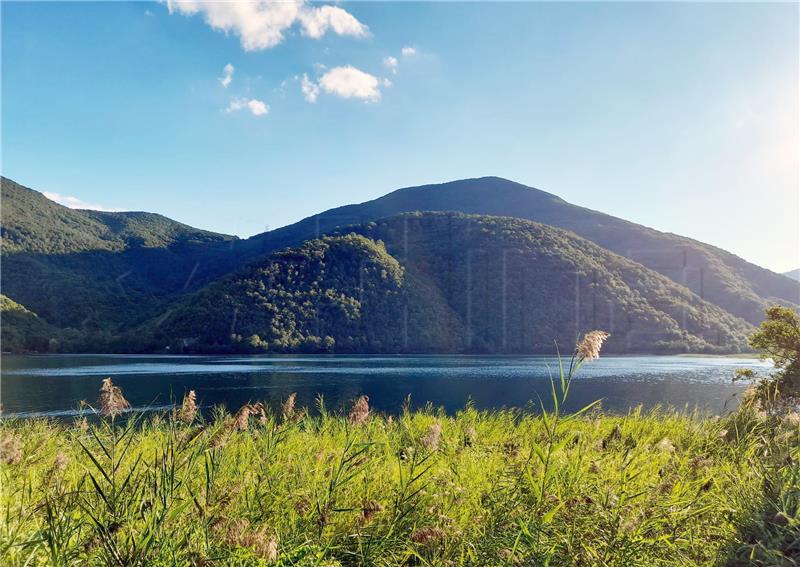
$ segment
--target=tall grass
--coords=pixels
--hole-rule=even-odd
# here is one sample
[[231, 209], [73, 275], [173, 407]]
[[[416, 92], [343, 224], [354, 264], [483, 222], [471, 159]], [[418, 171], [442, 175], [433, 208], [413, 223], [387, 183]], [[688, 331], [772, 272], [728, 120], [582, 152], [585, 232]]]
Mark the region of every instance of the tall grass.
[[729, 564], [792, 565], [798, 564], [798, 468], [800, 433], [796, 413], [778, 420], [746, 409], [721, 419], [659, 410], [608, 416], [593, 408], [577, 416], [553, 411], [535, 416], [514, 411], [479, 411], [469, 405], [452, 417], [432, 408], [389, 416], [370, 413], [363, 399], [356, 404], [357, 417], [330, 413], [321, 401], [314, 415], [294, 408], [284, 416], [258, 405], [243, 419], [217, 409], [207, 421], [177, 412], [69, 425], [43, 420], [6, 420], [1, 423], [0, 551], [3, 565], [685, 565]]
[[584, 362], [597, 358], [606, 333], [593, 330], [578, 345], [566, 368], [559, 362], [558, 379], [551, 380], [551, 406], [534, 415], [513, 410], [479, 411], [469, 405], [453, 417], [431, 407], [394, 416], [373, 415], [366, 396], [357, 397], [348, 415], [330, 413], [320, 397], [314, 415], [296, 405], [292, 394], [275, 414], [262, 403], [247, 404], [232, 415], [217, 407], [204, 422], [192, 390], [178, 409], [146, 419], [140, 414], [118, 421], [130, 405], [109, 377], [102, 382], [99, 423], [76, 422], [74, 428], [50, 421], [13, 420], [0, 423], [0, 472], [3, 482], [0, 551], [4, 565], [437, 565], [796, 565], [800, 560], [800, 417], [796, 412], [766, 413], [749, 404], [722, 419], [670, 411], [636, 409], [626, 415], [604, 415], [594, 403], [571, 415], [562, 413], [574, 376]]

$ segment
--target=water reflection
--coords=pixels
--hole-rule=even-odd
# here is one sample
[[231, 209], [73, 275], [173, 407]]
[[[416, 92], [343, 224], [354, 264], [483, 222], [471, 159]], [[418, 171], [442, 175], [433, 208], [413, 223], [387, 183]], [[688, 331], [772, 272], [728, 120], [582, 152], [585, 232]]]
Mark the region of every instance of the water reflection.
[[[57, 355], [49, 356], [4, 356], [0, 385], [0, 398], [6, 415], [75, 415], [82, 399], [94, 403], [102, 377], [111, 376], [135, 407], [165, 407], [194, 388], [204, 409], [220, 403], [232, 410], [249, 401], [263, 401], [276, 408], [291, 392], [297, 392], [299, 404], [313, 407], [315, 398], [321, 394], [331, 410], [346, 407], [358, 395], [367, 394], [373, 407], [382, 412], [398, 412], [410, 395], [412, 408], [429, 403], [454, 413], [470, 400], [479, 408], [524, 407], [534, 409], [550, 398], [549, 376], [557, 374], [557, 361], [550, 357], [409, 356], [266, 356], [239, 357], [97, 355]], [[736, 396], [745, 386], [731, 383], [734, 369], [744, 367], [767, 370], [768, 364], [750, 359], [661, 356], [607, 357], [585, 365], [573, 386], [567, 410], [575, 410], [599, 399], [609, 411], [626, 411], [631, 407], [660, 405], [697, 408], [718, 414], [736, 405]]]

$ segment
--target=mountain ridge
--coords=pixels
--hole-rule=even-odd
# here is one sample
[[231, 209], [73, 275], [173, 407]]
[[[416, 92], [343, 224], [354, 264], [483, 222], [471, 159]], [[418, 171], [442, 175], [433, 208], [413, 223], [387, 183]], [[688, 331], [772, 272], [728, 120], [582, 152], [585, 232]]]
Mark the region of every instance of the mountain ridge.
[[[47, 199], [44, 195], [2, 177], [3, 292], [55, 328], [79, 330], [89, 342], [106, 342], [163, 314], [183, 298], [276, 252], [351, 226], [364, 227], [387, 218], [420, 211], [451, 212], [526, 220], [563, 230], [658, 273], [677, 285], [671, 293], [677, 297], [681, 288], [750, 324], [759, 323], [765, 305], [777, 302], [797, 307], [800, 302], [800, 283], [747, 262], [719, 248], [692, 239], [660, 231], [572, 204], [556, 195], [497, 177], [483, 177], [438, 184], [402, 188], [376, 199], [331, 209], [284, 227], [245, 239], [193, 228], [153, 212], [110, 212], [68, 209]], [[446, 294], [448, 290], [433, 290], [431, 273], [424, 273], [416, 281], [433, 293]], [[786, 299], [796, 294], [797, 302]]]
[[3, 293], [57, 327], [71, 327], [90, 333], [117, 329], [130, 323], [143, 320], [166, 306], [173, 296], [192, 286], [192, 275], [198, 265], [229, 255], [235, 237], [194, 228], [156, 213], [136, 212], [108, 212], [67, 208], [46, 198], [43, 194], [2, 177], [2, 204], [0, 228], [3, 267], [0, 277]]
[[796, 268], [798, 269], [791, 270], [783, 273], [783, 275], [791, 279], [796, 281], [800, 281], [800, 268]]
[[714, 303], [755, 324], [760, 323], [765, 305], [775, 302], [796, 306], [800, 305], [800, 286], [771, 271], [753, 264], [718, 247], [672, 233], [667, 233], [590, 209], [571, 204], [556, 195], [502, 178], [492, 176], [402, 188], [363, 203], [333, 208], [290, 225], [239, 242], [240, 249], [249, 258], [301, 242], [305, 239], [320, 235], [338, 226], [361, 223], [415, 210], [430, 211], [458, 211], [466, 213], [523, 218], [569, 230], [602, 246], [654, 269], [698, 293]]

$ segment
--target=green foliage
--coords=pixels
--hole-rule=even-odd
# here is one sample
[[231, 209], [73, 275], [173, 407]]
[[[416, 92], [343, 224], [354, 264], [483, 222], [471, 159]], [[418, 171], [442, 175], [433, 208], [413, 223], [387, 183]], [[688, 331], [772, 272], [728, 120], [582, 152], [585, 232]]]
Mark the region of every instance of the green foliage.
[[20, 352], [34, 351], [39, 352], [47, 352], [53, 350], [57, 350], [59, 331], [50, 326], [34, 313], [0, 293], [0, 317], [2, 321], [0, 341], [3, 351]]
[[393, 416], [371, 415], [363, 425], [353, 426], [345, 416], [327, 413], [285, 420], [270, 412], [245, 424], [219, 411], [212, 420], [183, 424], [161, 414], [126, 424], [65, 425], [38, 419], [0, 422], [0, 549], [4, 565], [298, 565], [621, 565], [793, 565], [800, 518], [797, 505], [800, 434], [796, 425], [774, 423], [748, 411], [720, 420], [662, 411], [614, 416], [591, 411], [580, 416], [537, 416], [509, 410], [482, 413], [469, 406], [453, 417], [432, 409]]
[[800, 398], [800, 318], [795, 310], [780, 306], [772, 306], [766, 310], [766, 318], [755, 333], [750, 338], [750, 345], [761, 353], [762, 358], [771, 359], [777, 371], [766, 377], [758, 377], [752, 371], [746, 372], [742, 371], [738, 372], [739, 378], [758, 379], [749, 393], [749, 400], [769, 409], [775, 410], [796, 404]]
[[190, 350], [261, 352], [397, 351], [403, 348], [396, 326], [402, 316], [400, 296], [404, 293], [405, 273], [399, 263], [387, 253], [383, 245], [353, 234], [310, 241], [301, 247], [280, 252], [236, 275], [214, 284], [184, 302], [156, 324], [155, 341]]
[[286, 227], [255, 236], [242, 243], [242, 253], [251, 258], [263, 253], [298, 244], [307, 239], [348, 224], [360, 224], [414, 211], [457, 211], [465, 213], [521, 218], [572, 231], [584, 238], [661, 274], [724, 310], [755, 325], [761, 322], [765, 308], [773, 302], [798, 307], [800, 295], [800, 283], [752, 264], [722, 249], [671, 233], [665, 233], [606, 214], [570, 204], [555, 195], [498, 177], [485, 177], [400, 189], [366, 203], [333, 208]]
[[103, 344], [121, 329], [163, 312], [168, 304], [187, 289], [191, 290], [227, 265], [233, 238], [193, 228], [155, 214], [138, 212], [116, 213], [70, 209], [54, 203], [39, 193], [2, 178], [2, 219], [3, 257], [2, 283], [3, 293], [24, 305], [55, 327], [77, 329], [88, 339], [85, 344]]
[[762, 352], [762, 357], [772, 359], [776, 368], [786, 371], [791, 370], [797, 372], [800, 368], [800, 318], [795, 310], [779, 306], [774, 306], [767, 309], [766, 318], [755, 333], [750, 338], [750, 343], [753, 348]]
[[[7, 179], [2, 179], [3, 292], [50, 324], [61, 351], [136, 351], [166, 348], [225, 351], [402, 352], [549, 352], [553, 337], [569, 344], [582, 329], [600, 325], [614, 328], [613, 351], [734, 352], [746, 348], [747, 321], [760, 323], [765, 303], [794, 304], [800, 292], [799, 283], [761, 269], [712, 246], [646, 228], [566, 203], [552, 195], [496, 177], [399, 190], [372, 202], [339, 208], [245, 241], [196, 229], [153, 214], [71, 210]], [[394, 289], [380, 281], [372, 282], [372, 303], [355, 308], [363, 290], [336, 280], [326, 287], [335, 296], [326, 298], [310, 293], [300, 302], [256, 289], [241, 290], [253, 298], [244, 301], [237, 295], [219, 307], [203, 303], [217, 291], [263, 264], [267, 254], [352, 223], [362, 223], [351, 229], [374, 241], [383, 240], [391, 258], [403, 267], [403, 276]], [[452, 210], [533, 219], [574, 231], [589, 240], [547, 229], [540, 245], [527, 222], [504, 219], [505, 228], [472, 220], [475, 234], [453, 215], [415, 217], [414, 213], [387, 221], [377, 219], [412, 210]], [[7, 331], [8, 349], [46, 351], [40, 332], [28, 339], [29, 325]], [[154, 322], [165, 320], [182, 332], [171, 337], [151, 332]], [[283, 319], [263, 314], [266, 303], [294, 310]], [[386, 292], [384, 317], [371, 313], [381, 289]], [[198, 305], [188, 310], [184, 299], [210, 283], [209, 294], [191, 297]], [[267, 286], [271, 274], [244, 276]], [[282, 281], [283, 289], [296, 293], [292, 281]], [[181, 323], [172, 316], [179, 311], [188, 319]], [[211, 326], [201, 333], [192, 323]], [[19, 320], [8, 317], [8, 327]]]
[[193, 228], [157, 214], [141, 212], [110, 212], [71, 209], [57, 204], [37, 192], [22, 186], [6, 178], [2, 178], [3, 221], [2, 225], [3, 251], [4, 255], [24, 252], [62, 255], [101, 250], [118, 252], [137, 247], [148, 248], [164, 248], [178, 243], [189, 244], [218, 243], [232, 240], [233, 237]]
[[310, 241], [300, 247], [280, 252], [191, 296], [150, 327], [135, 330], [136, 337], [153, 337], [143, 350], [165, 348], [205, 352], [471, 352], [500, 353], [553, 352], [553, 343], [572, 345], [580, 331], [601, 327], [613, 332], [607, 348], [616, 352], [737, 351], [745, 347], [749, 326], [659, 274], [605, 250], [569, 232], [518, 219], [442, 213], [414, 213], [343, 229], [341, 234]]

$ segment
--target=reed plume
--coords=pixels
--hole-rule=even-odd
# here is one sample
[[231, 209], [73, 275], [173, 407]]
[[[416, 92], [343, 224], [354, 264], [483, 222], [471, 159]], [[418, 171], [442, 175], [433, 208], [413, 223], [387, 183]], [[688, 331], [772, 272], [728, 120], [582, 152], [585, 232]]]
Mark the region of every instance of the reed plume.
[[259, 402], [252, 406], [251, 410], [251, 414], [258, 417], [259, 423], [262, 425], [266, 425], [268, 421], [268, 417], [267, 410], [263, 403]]
[[369, 398], [365, 395], [357, 398], [348, 416], [348, 420], [351, 425], [363, 425], [368, 420], [370, 411], [368, 402]]
[[364, 504], [362, 511], [362, 520], [366, 522], [370, 521], [374, 516], [376, 514], [383, 511], [384, 509], [383, 505], [378, 502], [371, 501]]
[[196, 403], [196, 394], [195, 390], [190, 390], [183, 400], [180, 412], [178, 418], [182, 423], [191, 424], [194, 420], [198, 410]]
[[411, 538], [413, 542], [423, 545], [428, 545], [435, 544], [443, 540], [446, 535], [444, 531], [438, 528], [432, 527], [427, 527], [416, 530], [412, 535]]
[[220, 520], [214, 525], [214, 530], [229, 545], [239, 547], [249, 548], [268, 563], [275, 563], [278, 558], [278, 537], [266, 535], [271, 531], [268, 527], [264, 526], [259, 529], [254, 529], [246, 518], [239, 518], [228, 522], [223, 525], [224, 520]]
[[579, 359], [586, 361], [590, 361], [599, 358], [600, 352], [603, 342], [611, 335], [605, 331], [595, 330], [585, 334], [583, 338], [576, 346], [576, 352]]
[[432, 451], [438, 449], [441, 440], [442, 428], [441, 423], [437, 421], [430, 425], [425, 435], [421, 438], [421, 442], [425, 448]]
[[241, 431], [246, 431], [249, 427], [249, 418], [252, 413], [253, 415], [253, 406], [250, 404], [245, 404], [237, 412], [234, 417], [234, 429]]
[[5, 434], [0, 439], [0, 461], [9, 465], [15, 465], [20, 463], [23, 455], [22, 450], [22, 442], [18, 436], [11, 434]]
[[294, 419], [296, 413], [295, 406], [297, 393], [291, 393], [286, 400], [282, 403], [282, 414], [284, 421], [289, 421]]
[[125, 399], [120, 388], [114, 385], [110, 377], [103, 379], [100, 390], [99, 403], [101, 412], [103, 416], [114, 418], [122, 413], [130, 407], [130, 403]]
[[88, 421], [85, 417], [81, 417], [78, 419], [76, 419], [74, 423], [76, 428], [80, 430], [81, 432], [85, 433], [89, 430], [89, 425]]

